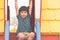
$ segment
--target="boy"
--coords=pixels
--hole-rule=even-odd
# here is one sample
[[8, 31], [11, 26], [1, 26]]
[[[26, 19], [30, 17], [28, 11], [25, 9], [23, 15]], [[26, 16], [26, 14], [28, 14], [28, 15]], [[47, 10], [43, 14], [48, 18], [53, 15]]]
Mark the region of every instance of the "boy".
[[31, 3], [31, 7], [28, 9], [28, 7], [24, 6], [22, 6], [19, 10], [19, 15], [18, 13], [17, 0], [15, 0], [16, 13], [17, 13], [18, 25], [17, 34], [18, 40], [25, 40], [26, 37], [27, 39], [28, 40], [33, 40], [33, 39], [35, 35], [32, 31], [31, 24], [30, 24], [31, 12], [30, 14], [31, 11], [30, 12], [29, 9], [31, 10], [32, 7], [32, 0]]

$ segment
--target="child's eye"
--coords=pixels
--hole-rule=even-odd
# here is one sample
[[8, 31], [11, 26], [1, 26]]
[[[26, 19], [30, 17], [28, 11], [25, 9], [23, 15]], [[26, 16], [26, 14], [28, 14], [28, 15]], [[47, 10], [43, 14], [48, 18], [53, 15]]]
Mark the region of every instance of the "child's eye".
[[22, 11], [21, 13], [23, 13]]
[[25, 11], [24, 13], [26, 13]]

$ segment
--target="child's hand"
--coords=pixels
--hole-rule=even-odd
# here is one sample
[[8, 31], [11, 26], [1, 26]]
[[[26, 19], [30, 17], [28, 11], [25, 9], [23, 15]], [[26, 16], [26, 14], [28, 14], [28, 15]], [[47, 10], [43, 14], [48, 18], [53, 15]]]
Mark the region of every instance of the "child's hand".
[[15, 0], [15, 5], [17, 2], [17, 0]]
[[18, 0], [14, 0], [16, 1]]

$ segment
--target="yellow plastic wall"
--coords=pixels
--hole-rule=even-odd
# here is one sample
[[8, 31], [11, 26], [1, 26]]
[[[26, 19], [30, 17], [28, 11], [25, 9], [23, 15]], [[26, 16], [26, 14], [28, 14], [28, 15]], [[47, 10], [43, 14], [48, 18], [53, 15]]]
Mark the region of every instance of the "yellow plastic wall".
[[0, 32], [4, 32], [4, 0], [0, 0]]
[[60, 0], [42, 0], [42, 6], [41, 19], [41, 32], [45, 33], [44, 32], [50, 33], [48, 32], [58, 32], [59, 34], [60, 30]]

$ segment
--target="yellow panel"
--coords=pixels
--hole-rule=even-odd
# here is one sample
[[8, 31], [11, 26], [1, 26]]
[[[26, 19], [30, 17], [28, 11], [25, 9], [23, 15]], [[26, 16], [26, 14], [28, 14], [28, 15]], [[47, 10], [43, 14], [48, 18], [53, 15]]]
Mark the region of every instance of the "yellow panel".
[[46, 1], [48, 2], [48, 8], [60, 8], [59, 5], [58, 0], [50, 0]]
[[48, 21], [41, 21], [41, 32], [50, 32], [50, 26]]
[[55, 16], [56, 20], [60, 20], [60, 10], [55, 10]]
[[42, 0], [42, 9], [46, 9], [47, 7], [47, 0]]
[[58, 3], [59, 7], [60, 7], [60, 0], [58, 0], [58, 1], [59, 5]]
[[52, 21], [50, 22], [51, 32], [60, 32], [60, 21]]
[[4, 0], [0, 0], [0, 32], [4, 32]]
[[41, 16], [41, 20], [54, 20], [55, 18], [54, 14], [55, 16], [55, 14], [53, 10], [42, 10]]
[[0, 32], [4, 32], [4, 20], [0, 20]]
[[4, 8], [4, 0], [0, 0], [0, 8]]
[[[52, 32], [60, 32], [60, 20], [59, 22], [60, 18], [60, 0], [42, 0], [42, 10], [43, 8], [44, 10], [43, 9], [41, 15], [41, 32], [49, 32], [47, 33]], [[42, 20], [46, 20], [44, 21], [42, 21]], [[44, 9], [46, 8], [46, 10]], [[50, 9], [47, 9], [48, 8]], [[55, 9], [55, 10], [54, 11], [54, 9]], [[48, 20], [50, 21], [47, 21]]]
[[4, 19], [4, 9], [0, 9], [0, 19]]

